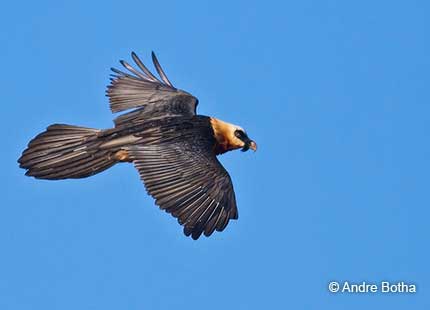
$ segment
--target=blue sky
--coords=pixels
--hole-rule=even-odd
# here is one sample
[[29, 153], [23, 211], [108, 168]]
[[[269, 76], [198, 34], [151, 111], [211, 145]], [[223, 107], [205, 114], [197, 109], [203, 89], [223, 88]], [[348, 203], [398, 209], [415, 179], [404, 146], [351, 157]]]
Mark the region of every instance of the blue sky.
[[[430, 309], [429, 237], [430, 113], [430, 40], [429, 3], [425, 1], [190, 1], [165, 2], [143, 1], [43, 1], [4, 3], [0, 19], [2, 112], [0, 240], [0, 309], [263, 309]], [[196, 241], [185, 237], [175, 219], [157, 209], [151, 197], [147, 196], [133, 166], [123, 164], [88, 179], [51, 182], [27, 178], [15, 162], [29, 139], [52, 123], [67, 123], [99, 128], [112, 127], [112, 118], [104, 92], [111, 66], [118, 66], [118, 59], [129, 59], [133, 50], [149, 63], [150, 51], [154, 49], [173, 84], [196, 95], [200, 99], [199, 112], [241, 125], [260, 146], [257, 154], [236, 152], [221, 157], [234, 182], [239, 209], [239, 221], [232, 222], [224, 232]], [[326, 287], [331, 280], [358, 282], [402, 281], [417, 284], [417, 294], [330, 294]]]

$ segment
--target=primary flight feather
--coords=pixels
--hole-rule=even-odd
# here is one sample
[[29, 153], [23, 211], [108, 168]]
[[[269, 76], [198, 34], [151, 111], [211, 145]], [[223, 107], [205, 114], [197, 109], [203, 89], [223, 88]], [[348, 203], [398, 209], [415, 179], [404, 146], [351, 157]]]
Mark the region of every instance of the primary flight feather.
[[115, 126], [110, 129], [96, 129], [55, 123], [31, 140], [18, 161], [21, 167], [27, 170], [26, 175], [41, 179], [54, 180], [72, 178], [84, 178], [98, 173], [120, 162], [128, 162], [133, 163], [140, 175], [149, 194], [154, 197], [158, 206], [178, 219], [179, 223], [184, 226], [184, 234], [197, 240], [201, 235], [210, 236], [215, 230], [223, 231], [230, 219], [238, 219], [238, 214], [233, 186], [229, 174], [217, 159], [217, 155], [240, 148], [244, 151], [257, 149], [256, 143], [250, 139], [242, 128], [215, 118], [196, 114], [198, 99], [188, 93], [173, 86], [160, 65], [154, 53], [151, 58], [159, 77], [158, 79], [143, 63], [136, 54], [132, 52], [131, 56], [137, 67], [132, 66], [124, 61], [120, 62], [128, 72], [112, 68], [113, 74], [106, 93], [109, 98], [111, 111], [115, 113], [132, 109], [114, 119]]

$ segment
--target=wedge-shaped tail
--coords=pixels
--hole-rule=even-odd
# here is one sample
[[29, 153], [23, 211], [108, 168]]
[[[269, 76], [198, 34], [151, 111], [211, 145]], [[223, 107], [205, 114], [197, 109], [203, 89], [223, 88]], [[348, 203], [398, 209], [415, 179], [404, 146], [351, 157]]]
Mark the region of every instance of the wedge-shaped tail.
[[36, 136], [29, 144], [18, 161], [21, 168], [27, 169], [26, 175], [41, 179], [48, 179], [53, 180], [71, 178], [84, 178], [98, 173], [108, 168], [117, 163], [117, 160], [111, 156], [111, 151], [98, 149], [102, 141], [98, 136], [101, 130], [61, 124], [55, 124], [48, 127], [46, 131]]

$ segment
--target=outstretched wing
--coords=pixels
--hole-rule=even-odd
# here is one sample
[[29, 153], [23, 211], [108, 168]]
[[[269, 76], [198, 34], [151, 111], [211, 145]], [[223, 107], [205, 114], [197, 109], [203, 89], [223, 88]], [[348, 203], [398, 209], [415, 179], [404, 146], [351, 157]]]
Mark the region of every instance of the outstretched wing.
[[129, 155], [138, 170], [147, 190], [156, 200], [158, 206], [178, 219], [179, 223], [184, 226], [184, 234], [198, 240], [202, 233], [206, 236], [210, 236], [215, 230], [222, 231], [227, 225], [230, 219], [237, 219], [238, 215], [233, 187], [229, 174], [217, 159], [211, 148], [212, 143], [204, 135], [185, 133], [179, 141], [169, 141], [155, 145], [135, 146], [128, 148]]
[[108, 87], [106, 93], [109, 98], [111, 111], [114, 113], [132, 109], [136, 109], [132, 111], [117, 117], [114, 121], [117, 126], [133, 123], [135, 124], [149, 118], [160, 118], [174, 116], [190, 116], [196, 114], [196, 108], [198, 101], [195, 97], [188, 93], [174, 87], [167, 77], [160, 65], [154, 53], [152, 51], [152, 60], [160, 78], [157, 78], [154, 74], [150, 72], [136, 54], [133, 51], [131, 55], [138, 68], [135, 68], [123, 60], [119, 61], [129, 72], [124, 72], [114, 68], [110, 68], [114, 73], [111, 79], [111, 83]]

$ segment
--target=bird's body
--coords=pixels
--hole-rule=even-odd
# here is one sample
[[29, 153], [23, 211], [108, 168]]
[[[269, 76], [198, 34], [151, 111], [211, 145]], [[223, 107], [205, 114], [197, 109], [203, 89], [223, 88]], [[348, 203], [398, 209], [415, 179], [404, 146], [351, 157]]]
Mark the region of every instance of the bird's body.
[[132, 162], [138, 170], [149, 194], [156, 198], [156, 204], [177, 218], [184, 227], [185, 234], [197, 239], [203, 232], [207, 237], [215, 230], [222, 231], [230, 219], [237, 219], [238, 215], [233, 188], [229, 175], [216, 158], [217, 155], [239, 148], [246, 150], [250, 148], [255, 150], [257, 144], [248, 138], [244, 130], [238, 126], [224, 122], [215, 118], [196, 114], [197, 99], [191, 95], [173, 87], [162, 70], [154, 54], [153, 61], [162, 81], [156, 78], [143, 64], [133, 52], [132, 57], [142, 72], [135, 69], [123, 61], [122, 63], [133, 75], [112, 69], [116, 73], [107, 91], [113, 112], [135, 109], [130, 112], [121, 115], [114, 120], [115, 126], [110, 129], [95, 129], [69, 125], [53, 124], [31, 141], [19, 160], [20, 167], [27, 169], [27, 175], [42, 179], [84, 178], [100, 172], [119, 162]]

